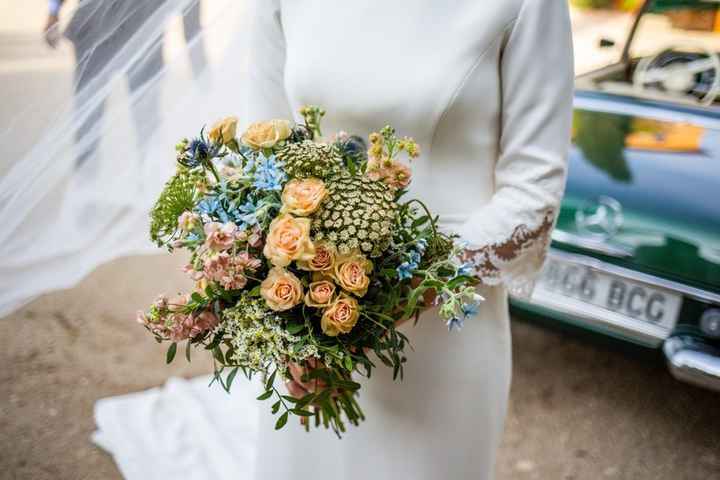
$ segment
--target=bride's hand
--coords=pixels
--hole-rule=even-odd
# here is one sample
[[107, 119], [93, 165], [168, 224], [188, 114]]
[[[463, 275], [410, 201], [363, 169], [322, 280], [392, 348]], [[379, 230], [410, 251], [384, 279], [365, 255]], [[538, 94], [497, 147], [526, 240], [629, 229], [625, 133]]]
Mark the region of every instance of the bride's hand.
[[[296, 363], [291, 363], [288, 368], [292, 379], [286, 382], [286, 388], [291, 396], [299, 399], [310, 393], [314, 393], [324, 388], [325, 384], [322, 380], [314, 379], [304, 382], [301, 378], [309, 372], [308, 368]], [[322, 368], [323, 364], [314, 359], [311, 359], [307, 362], [310, 369]]]

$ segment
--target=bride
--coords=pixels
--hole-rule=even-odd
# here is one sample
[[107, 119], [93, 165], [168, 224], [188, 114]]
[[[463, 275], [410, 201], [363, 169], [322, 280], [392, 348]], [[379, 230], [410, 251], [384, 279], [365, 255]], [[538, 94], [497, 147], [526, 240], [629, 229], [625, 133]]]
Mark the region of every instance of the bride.
[[[499, 2], [368, 1], [357, 4], [327, 0], [256, 0], [252, 26], [247, 107], [248, 118], [289, 118], [304, 104], [322, 105], [329, 112], [323, 122], [328, 132], [343, 128], [363, 136], [386, 122], [415, 137], [425, 154], [413, 165], [412, 195], [420, 198], [468, 243], [468, 254], [482, 283], [480, 293], [485, 299], [479, 314], [466, 322], [461, 332], [449, 334], [433, 310], [423, 314], [417, 326], [403, 326], [412, 343], [403, 382], [394, 385], [389, 371], [380, 371], [361, 387], [367, 420], [361, 427], [350, 431], [341, 441], [321, 430], [307, 434], [299, 424], [276, 433], [269, 413], [261, 413], [256, 467], [259, 478], [428, 479], [493, 479], [494, 458], [502, 434], [510, 384], [511, 360], [507, 291], [529, 295], [534, 275], [542, 264], [563, 191], [570, 126], [573, 83], [571, 35], [566, 0], [510, 0]], [[287, 387], [298, 396], [306, 393], [298, 378]]]
[[[3, 145], [15, 149], [19, 132], [43, 132], [26, 154], [5, 154], [20, 161], [0, 165], [0, 315], [41, 293], [71, 285], [100, 263], [121, 255], [151, 250], [145, 236], [147, 210], [170, 171], [174, 138], [199, 130], [198, 122], [240, 112], [248, 119], [294, 118], [303, 104], [325, 107], [324, 131], [347, 130], [363, 136], [387, 123], [418, 141], [424, 154], [413, 164], [412, 196], [422, 199], [446, 223], [442, 226], [463, 238], [485, 301], [477, 315], [451, 334], [433, 310], [423, 313], [418, 324], [401, 326], [412, 342], [403, 382], [393, 382], [389, 369], [380, 369], [362, 388], [362, 402], [368, 420], [339, 439], [323, 429], [307, 433], [297, 423], [275, 432], [273, 417], [262, 408], [258, 439], [235, 439], [255, 446], [257, 456], [253, 469], [258, 479], [302, 478], [385, 479], [491, 479], [507, 407], [512, 365], [507, 294], [529, 295], [548, 246], [564, 186], [570, 127], [573, 81], [570, 25], [566, 0], [412, 1], [253, 0], [249, 15], [242, 10], [248, 28], [217, 23], [205, 28], [210, 39], [235, 30], [250, 31], [242, 40], [248, 59], [235, 59], [232, 46], [212, 79], [202, 75], [195, 90], [186, 87], [189, 76], [175, 75], [167, 58], [165, 70], [173, 78], [160, 109], [165, 116], [137, 115], [135, 129], [120, 128], [127, 116], [111, 82], [157, 47], [170, 14], [194, 5], [198, 0], [165, 1], [128, 41], [92, 52], [118, 51], [72, 100], [47, 103], [44, 117], [28, 106], [0, 136]], [[148, 78], [126, 101], [134, 107], [156, 103], [158, 80]], [[226, 20], [241, 9], [236, 1], [217, 2], [214, 19]], [[99, 108], [105, 108], [105, 124], [82, 128]], [[121, 0], [81, 0], [81, 4], [103, 5], [116, 12]], [[302, 396], [309, 387], [296, 379], [286, 386], [291, 393]], [[25, 120], [37, 121], [52, 118], [48, 129], [29, 128]], [[92, 159], [78, 166], [77, 150], [91, 151]], [[192, 440], [216, 446], [221, 443], [201, 436]], [[145, 144], [141, 163], [134, 145]], [[148, 4], [156, 0], [134, 0], [126, 5]], [[192, 408], [192, 401], [168, 400]], [[125, 419], [119, 417], [114, 427], [122, 429]]]

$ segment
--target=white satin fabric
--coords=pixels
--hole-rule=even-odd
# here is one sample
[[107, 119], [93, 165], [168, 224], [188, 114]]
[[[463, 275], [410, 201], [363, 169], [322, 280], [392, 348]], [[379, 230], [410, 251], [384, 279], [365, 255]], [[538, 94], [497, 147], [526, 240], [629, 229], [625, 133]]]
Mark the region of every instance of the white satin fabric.
[[434, 312], [425, 313], [417, 326], [403, 327], [413, 343], [402, 383], [394, 383], [386, 369], [378, 368], [370, 381], [363, 381], [361, 401], [369, 420], [339, 441], [329, 431], [304, 432], [297, 423], [280, 432], [273, 432], [273, 417], [261, 409], [256, 478], [383, 479], [492, 479], [495, 453], [501, 437], [510, 383], [511, 357], [506, 286], [529, 294], [534, 276], [542, 264], [564, 186], [570, 127], [573, 83], [570, 23], [566, 0], [505, 0], [501, 2], [374, 0], [351, 4], [329, 0], [256, 0], [252, 23], [248, 119], [289, 118], [304, 104], [322, 105], [327, 111], [323, 129], [328, 134], [341, 130], [363, 135], [391, 123], [401, 135], [414, 136], [424, 153], [413, 165], [412, 195], [422, 199], [470, 244], [484, 284], [480, 293], [486, 298], [479, 315], [466, 321], [463, 331], [450, 334]]

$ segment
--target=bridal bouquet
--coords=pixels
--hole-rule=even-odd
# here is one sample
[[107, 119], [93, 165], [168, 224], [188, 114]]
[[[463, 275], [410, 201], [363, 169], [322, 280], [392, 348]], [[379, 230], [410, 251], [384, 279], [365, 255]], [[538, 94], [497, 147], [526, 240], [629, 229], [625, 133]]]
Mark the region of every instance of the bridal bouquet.
[[[236, 139], [237, 119], [227, 117], [194, 140], [183, 139], [177, 146], [177, 172], [167, 183], [151, 213], [150, 237], [161, 247], [188, 249], [191, 258], [185, 269], [195, 283], [194, 292], [170, 298], [161, 295], [138, 319], [159, 342], [168, 342], [167, 363], [175, 358], [179, 343], [186, 342], [185, 355], [189, 362], [194, 347], [211, 354], [215, 367], [214, 381], [229, 391], [239, 371], [249, 379], [259, 373], [264, 379], [264, 391], [257, 400], [271, 400], [272, 412], [279, 415], [275, 428], [283, 428], [291, 415], [300, 416], [303, 424], [332, 428], [339, 436], [347, 422], [356, 426], [364, 417], [357, 394], [361, 386], [352, 379], [353, 372], [369, 377], [377, 361], [393, 369], [393, 378], [401, 377], [408, 339], [395, 326], [435, 304], [450, 329], [461, 326], [463, 319], [475, 312], [481, 299], [475, 292], [471, 268], [458, 260], [463, 249], [436, 227], [437, 220], [420, 200], [404, 200], [412, 175], [407, 163], [419, 155], [418, 145], [409, 137], [400, 138], [389, 125], [369, 137], [369, 148], [363, 139], [342, 132], [323, 142], [319, 123], [325, 111], [316, 107], [302, 108], [303, 124], [280, 120], [255, 123]], [[291, 371], [302, 373], [302, 385], [313, 385], [302, 398], [283, 394], [275, 385], [275, 378], [291, 379]]]

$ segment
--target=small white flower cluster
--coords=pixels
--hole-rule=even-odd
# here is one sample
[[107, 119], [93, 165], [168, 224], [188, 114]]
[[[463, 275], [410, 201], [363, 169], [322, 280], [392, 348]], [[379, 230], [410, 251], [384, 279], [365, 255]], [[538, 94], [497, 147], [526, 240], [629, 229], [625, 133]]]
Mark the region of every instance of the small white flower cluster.
[[246, 301], [240, 301], [237, 307], [226, 310], [223, 315], [224, 319], [223, 327], [233, 349], [230, 359], [233, 364], [243, 366], [252, 371], [268, 374], [274, 365], [279, 367], [282, 372], [289, 362], [299, 363], [310, 358], [318, 358], [319, 354], [316, 345], [304, 345], [299, 348], [295, 348], [302, 338], [290, 334], [281, 325], [281, 319], [264, 309], [260, 302]]

